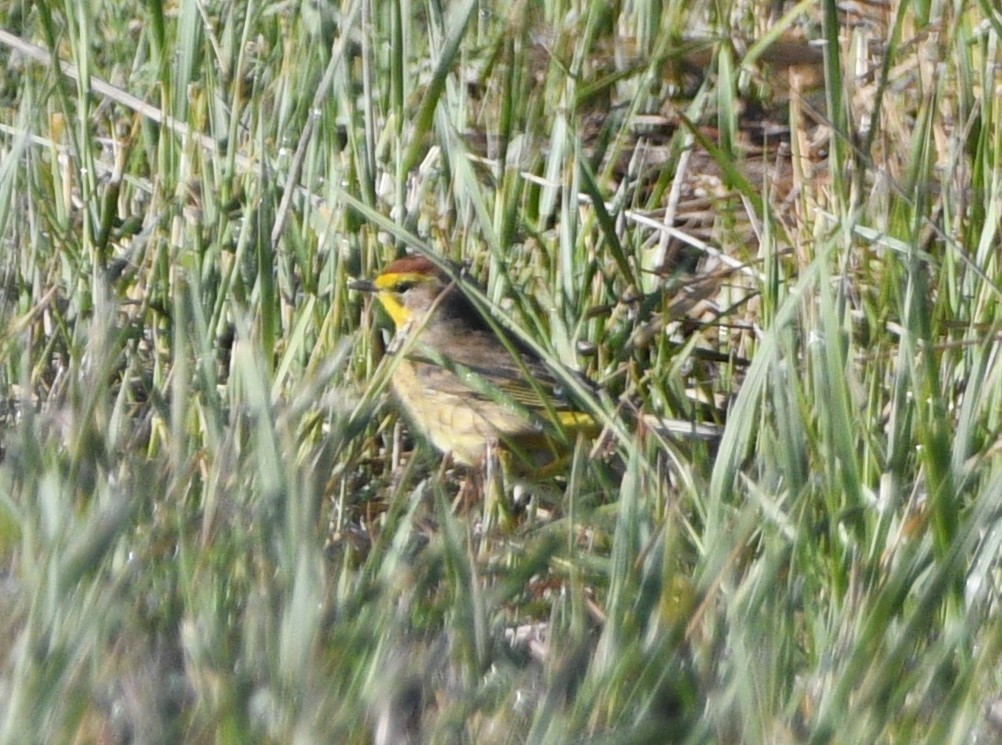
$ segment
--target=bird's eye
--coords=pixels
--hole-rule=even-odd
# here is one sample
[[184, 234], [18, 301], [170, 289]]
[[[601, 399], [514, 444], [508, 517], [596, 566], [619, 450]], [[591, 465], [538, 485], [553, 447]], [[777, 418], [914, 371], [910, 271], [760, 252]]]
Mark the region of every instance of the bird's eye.
[[414, 287], [417, 283], [413, 280], [402, 280], [394, 285], [394, 291], [398, 293], [402, 293], [406, 292]]

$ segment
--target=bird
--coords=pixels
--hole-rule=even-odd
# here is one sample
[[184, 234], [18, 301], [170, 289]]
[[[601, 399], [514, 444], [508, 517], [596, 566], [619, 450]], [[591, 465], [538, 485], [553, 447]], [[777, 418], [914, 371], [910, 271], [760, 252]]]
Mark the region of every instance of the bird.
[[[351, 280], [348, 288], [373, 295], [389, 316], [396, 330], [390, 351], [394, 356], [390, 386], [409, 423], [434, 446], [463, 466], [478, 467], [492, 448], [500, 448], [517, 474], [528, 474], [549, 471], [569, 457], [578, 438], [593, 439], [603, 431], [600, 422], [568, 394], [571, 387], [592, 395], [598, 389], [582, 375], [569, 369], [558, 371], [496, 321], [491, 322], [459, 284], [468, 280], [449, 274], [425, 255], [414, 254], [392, 261], [372, 279]], [[702, 439], [714, 429], [690, 423], [677, 423], [676, 428]]]

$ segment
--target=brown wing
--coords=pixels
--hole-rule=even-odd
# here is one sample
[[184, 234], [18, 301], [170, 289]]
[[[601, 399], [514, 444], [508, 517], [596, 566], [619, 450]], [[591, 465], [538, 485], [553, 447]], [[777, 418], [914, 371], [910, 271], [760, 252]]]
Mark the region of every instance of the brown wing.
[[[573, 409], [564, 387], [548, 367], [537, 357], [529, 352], [516, 348], [509, 350], [489, 331], [467, 329], [461, 343], [456, 336], [449, 346], [450, 352], [448, 356], [433, 353], [429, 348], [443, 349], [443, 345], [435, 343], [433, 338], [420, 337], [408, 354], [409, 358], [418, 364], [418, 375], [429, 378], [433, 375], [438, 389], [448, 394], [468, 397], [473, 401], [491, 401], [503, 405], [525, 409], [526, 413], [544, 420], [551, 419], [546, 413]], [[583, 385], [590, 386], [587, 381], [581, 378]]]

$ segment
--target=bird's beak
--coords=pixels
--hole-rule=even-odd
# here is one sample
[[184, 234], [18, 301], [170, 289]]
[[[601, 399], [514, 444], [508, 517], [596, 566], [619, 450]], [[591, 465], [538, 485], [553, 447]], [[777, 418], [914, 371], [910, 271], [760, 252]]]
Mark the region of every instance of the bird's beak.
[[376, 292], [376, 288], [372, 281], [365, 279], [356, 279], [348, 281], [348, 289], [364, 292]]

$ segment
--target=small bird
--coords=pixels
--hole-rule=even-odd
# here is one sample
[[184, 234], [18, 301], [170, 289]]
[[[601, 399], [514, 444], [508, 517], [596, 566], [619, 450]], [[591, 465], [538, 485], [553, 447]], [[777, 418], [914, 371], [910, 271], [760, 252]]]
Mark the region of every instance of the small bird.
[[[374, 294], [393, 322], [396, 332], [391, 351], [398, 356], [391, 374], [391, 387], [412, 425], [438, 449], [466, 467], [481, 464], [490, 447], [499, 446], [514, 456], [516, 472], [528, 474], [550, 467], [569, 456], [578, 437], [597, 438], [602, 428], [593, 416], [573, 404], [556, 374], [537, 355], [497, 325], [489, 323], [456, 282], [424, 255], [411, 255], [392, 262], [372, 280], [353, 280], [349, 288]], [[704, 425], [680, 424], [684, 434], [700, 437], [706, 432]], [[568, 369], [562, 378], [579, 380], [586, 391], [593, 387], [587, 380]]]

